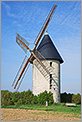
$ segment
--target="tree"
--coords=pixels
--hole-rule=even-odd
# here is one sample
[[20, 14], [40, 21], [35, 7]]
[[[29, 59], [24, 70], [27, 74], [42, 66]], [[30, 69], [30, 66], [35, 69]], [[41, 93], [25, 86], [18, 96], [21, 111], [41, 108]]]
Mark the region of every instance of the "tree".
[[13, 92], [12, 95], [12, 100], [14, 104], [15, 106], [20, 98], [20, 92]]
[[21, 97], [23, 104], [32, 104], [33, 99], [34, 95], [33, 96], [32, 91], [28, 90], [28, 91], [21, 92]]
[[72, 95], [74, 94], [68, 93], [68, 95], [66, 92], [62, 93], [61, 93], [60, 97], [61, 95], [61, 102], [64, 103], [71, 103], [72, 101]]
[[72, 103], [72, 95], [74, 94], [68, 93], [67, 95], [66, 102], [71, 103]]
[[48, 94], [48, 100], [47, 100], [49, 104], [50, 105], [54, 103], [53, 96], [53, 95], [50, 91]]
[[32, 104], [38, 104], [38, 96], [35, 95], [34, 97], [33, 95]]
[[66, 103], [67, 101], [67, 93], [65, 92], [66, 93], [62, 93], [61, 96], [61, 102]]
[[16, 105], [19, 106], [17, 105], [22, 105], [22, 99], [20, 99], [14, 104]]
[[38, 97], [38, 104], [45, 105], [46, 103], [46, 101], [50, 104], [54, 103], [53, 102], [53, 96], [51, 92], [47, 93], [47, 91], [43, 91], [45, 92], [39, 94]]
[[1, 104], [2, 106], [13, 105], [14, 104], [12, 100], [12, 92], [10, 92], [7, 90], [2, 90], [1, 93]]
[[77, 104], [81, 104], [81, 95], [79, 94], [74, 94], [72, 97], [72, 102], [76, 103]]

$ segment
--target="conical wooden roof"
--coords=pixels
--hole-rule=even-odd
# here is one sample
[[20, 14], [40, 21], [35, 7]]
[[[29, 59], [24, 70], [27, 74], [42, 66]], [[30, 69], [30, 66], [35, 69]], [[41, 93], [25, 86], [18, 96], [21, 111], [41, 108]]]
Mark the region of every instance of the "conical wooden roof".
[[37, 49], [41, 54], [42, 56], [43, 54], [43, 57], [47, 60], [56, 60], [60, 62], [61, 63], [63, 63], [63, 60], [60, 55], [58, 51], [52, 41], [49, 35], [48, 34], [44, 35], [44, 36], [42, 40]]

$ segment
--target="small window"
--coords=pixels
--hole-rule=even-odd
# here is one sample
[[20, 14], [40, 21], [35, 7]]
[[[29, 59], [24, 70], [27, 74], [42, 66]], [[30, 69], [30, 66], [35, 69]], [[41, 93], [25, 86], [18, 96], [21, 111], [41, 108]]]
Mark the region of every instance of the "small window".
[[52, 74], [50, 74], [50, 80], [52, 78]]
[[50, 66], [52, 67], [52, 62], [50, 62]]
[[52, 86], [52, 74], [50, 74], [50, 90]]
[[50, 83], [50, 88], [51, 90], [52, 86]]

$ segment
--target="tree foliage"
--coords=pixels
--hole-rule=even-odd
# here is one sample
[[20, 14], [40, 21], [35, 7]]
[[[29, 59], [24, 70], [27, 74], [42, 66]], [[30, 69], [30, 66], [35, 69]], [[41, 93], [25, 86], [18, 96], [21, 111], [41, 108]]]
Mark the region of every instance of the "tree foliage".
[[2, 106], [15, 105], [19, 105], [34, 104], [38, 104], [45, 105], [47, 100], [49, 104], [52, 104], [53, 102], [53, 96], [51, 92], [47, 93], [47, 91], [44, 92], [39, 94], [38, 96], [34, 96], [32, 92], [33, 91], [27, 90], [29, 91], [17, 92], [12, 92], [14, 93], [4, 90], [2, 90], [1, 93], [1, 104]]
[[33, 96], [32, 91], [28, 90], [29, 91], [25, 91], [21, 92], [21, 97], [23, 105], [24, 104], [32, 104], [33, 99], [34, 95]]
[[76, 103], [77, 104], [81, 104], [81, 95], [79, 94], [74, 94], [72, 97], [72, 102]]
[[[1, 104], [2, 106], [15, 105], [30, 105], [35, 104], [44, 105], [46, 104], [46, 100], [50, 106], [52, 104], [54, 103], [53, 99], [53, 95], [50, 91], [49, 94], [47, 91], [43, 91], [45, 92], [39, 94], [38, 96], [34, 95], [33, 95], [32, 91], [28, 90], [29, 91], [17, 92], [11, 92], [7, 90], [2, 90], [1, 93]], [[61, 96], [61, 102], [64, 103], [69, 102], [73, 102], [79, 104], [81, 103], [81, 95], [79, 94], [74, 95], [76, 94], [68, 94], [65, 92], [66, 93], [62, 93]]]
[[72, 95], [74, 95], [69, 93], [68, 95], [65, 91], [65, 93], [62, 93], [61, 96], [61, 102], [66, 103], [71, 103], [72, 101]]
[[66, 92], [64, 93], [62, 93], [61, 96], [61, 102], [64, 103], [72, 103], [81, 104], [81, 95], [79, 94], [69, 94], [71, 93], [67, 94]]
[[2, 90], [1, 93], [1, 104], [2, 106], [13, 105], [14, 104], [12, 100], [12, 92], [10, 92], [7, 90]]
[[47, 93], [47, 91], [43, 91], [45, 92], [39, 94], [38, 97], [38, 103], [42, 105], [45, 105], [46, 101], [50, 104], [52, 104], [54, 102], [53, 99], [53, 94], [51, 92]]

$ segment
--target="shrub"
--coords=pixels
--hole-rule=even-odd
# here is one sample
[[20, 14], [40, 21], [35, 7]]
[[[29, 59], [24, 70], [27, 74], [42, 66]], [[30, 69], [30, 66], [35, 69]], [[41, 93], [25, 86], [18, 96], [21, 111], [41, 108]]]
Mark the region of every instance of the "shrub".
[[66, 103], [67, 101], [67, 93], [65, 92], [66, 93], [62, 93], [61, 96], [61, 102]]
[[10, 92], [7, 90], [2, 90], [1, 93], [1, 105], [4, 106], [13, 105], [14, 104], [12, 100], [12, 92]]
[[[53, 99], [53, 95], [50, 91], [49, 93], [46, 91], [45, 90], [42, 94], [41, 92], [37, 97], [36, 95], [34, 96], [32, 92], [33, 91], [27, 90], [29, 91], [17, 92], [13, 92], [13, 93], [7, 90], [2, 90], [1, 93], [1, 106], [16, 105], [21, 105], [30, 104], [34, 104], [45, 105], [46, 104], [46, 100], [50, 106], [52, 104], [54, 103]], [[69, 102], [73, 102], [77, 104], [81, 104], [81, 95], [79, 94], [74, 94], [76, 95], [72, 94], [68, 94], [65, 92], [66, 93], [62, 93], [61, 96], [61, 102], [64, 103]]]
[[21, 97], [23, 105], [24, 104], [32, 104], [33, 103], [33, 99], [34, 95], [33, 96], [32, 91], [28, 90], [28, 91], [21, 92]]
[[17, 105], [22, 105], [22, 99], [20, 99], [14, 104], [16, 105], [19, 106]]
[[65, 93], [61, 93], [60, 97], [61, 95], [61, 102], [64, 103], [71, 103], [72, 101], [72, 95], [74, 95], [69, 93], [68, 95], [65, 91]]
[[79, 94], [74, 94], [72, 97], [72, 102], [76, 103], [77, 104], [81, 104], [81, 95]]
[[12, 95], [12, 100], [14, 104], [15, 106], [16, 104], [20, 98], [20, 93], [18, 92], [13, 92]]
[[46, 103], [47, 100], [49, 104], [52, 104], [53, 102], [53, 96], [51, 92], [47, 93], [47, 91], [43, 91], [45, 92], [39, 94], [38, 97], [38, 104], [45, 105]]
[[32, 104], [38, 104], [38, 96], [35, 95], [34, 97], [33, 95]]

